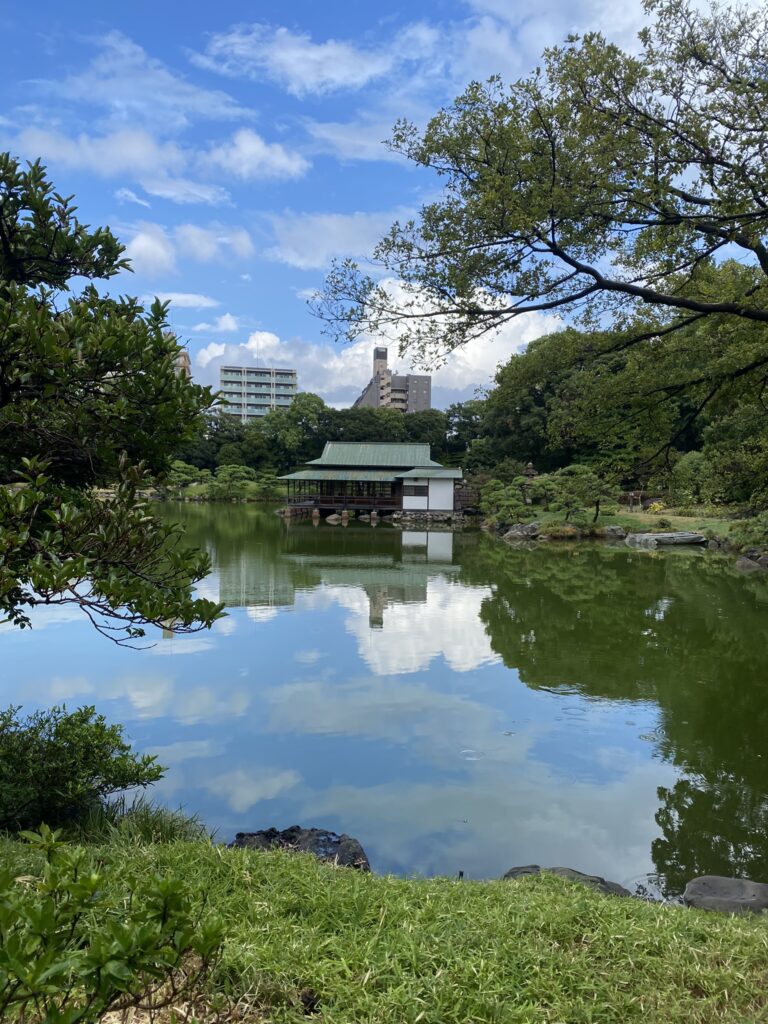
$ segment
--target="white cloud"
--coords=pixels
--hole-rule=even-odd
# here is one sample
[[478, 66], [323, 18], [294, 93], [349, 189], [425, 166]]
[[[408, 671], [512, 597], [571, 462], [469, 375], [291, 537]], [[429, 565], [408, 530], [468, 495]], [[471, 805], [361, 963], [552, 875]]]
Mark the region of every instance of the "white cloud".
[[228, 346], [223, 343], [211, 343], [198, 352], [196, 358], [196, 362], [201, 368], [205, 368], [213, 361], [218, 359], [226, 353]]
[[287, 149], [282, 144], [266, 142], [260, 135], [250, 129], [240, 129], [230, 141], [211, 148], [207, 157], [209, 163], [244, 181], [264, 179], [295, 179], [303, 176], [310, 167], [310, 162], [298, 153]]
[[230, 313], [224, 313], [216, 319], [213, 323], [202, 322], [193, 326], [192, 330], [196, 332], [233, 332], [238, 330], [239, 326], [237, 318]]
[[138, 231], [127, 245], [125, 255], [130, 260], [133, 267], [136, 272], [152, 277], [171, 272], [175, 269], [175, 252], [173, 244], [162, 225], [146, 222], [139, 224]]
[[[195, 158], [194, 154], [171, 142], [159, 142], [144, 129], [123, 129], [96, 136], [85, 133], [70, 137], [58, 131], [38, 128], [30, 128], [18, 133], [12, 144], [15, 150], [31, 158], [40, 157], [47, 162], [68, 168], [85, 170], [105, 178], [132, 175], [147, 194], [181, 204], [199, 203], [209, 205], [219, 205], [229, 202], [229, 193], [220, 185], [190, 180], [178, 174]], [[119, 200], [133, 202], [146, 207], [151, 205], [130, 189], [121, 188], [115, 194]]]
[[377, 111], [363, 114], [347, 122], [307, 120], [304, 125], [315, 142], [319, 152], [332, 153], [344, 160], [359, 160], [405, 162], [405, 158], [389, 150], [384, 143], [391, 137], [393, 125], [397, 115], [393, 112], [389, 115], [382, 115]]
[[220, 205], [229, 203], [230, 199], [229, 192], [221, 186], [207, 183], [193, 181], [185, 178], [160, 176], [151, 178], [141, 178], [141, 185], [148, 194], [162, 198], [178, 204], [193, 204]]
[[112, 31], [99, 40], [100, 52], [86, 68], [62, 80], [37, 83], [58, 99], [68, 99], [104, 109], [109, 124], [151, 124], [166, 132], [185, 128], [197, 118], [219, 121], [250, 118], [252, 113], [223, 91], [204, 89], [189, 82], [182, 76], [171, 71], [159, 60], [150, 56], [143, 48], [118, 31]]
[[114, 196], [120, 203], [129, 202], [137, 204], [150, 209], [150, 203], [136, 195], [137, 194], [130, 189], [126, 188], [120, 188], [115, 191]]
[[270, 775], [269, 769], [265, 769], [257, 774], [248, 772], [243, 769], [237, 769], [214, 777], [207, 781], [205, 786], [208, 791], [224, 799], [233, 811], [240, 813], [245, 812], [261, 801], [273, 799], [302, 782], [301, 776], [294, 770], [279, 771]]
[[293, 32], [289, 29], [261, 24], [241, 26], [213, 36], [204, 55], [197, 55], [194, 59], [199, 65], [233, 77], [267, 78], [282, 86], [291, 94], [301, 97], [311, 94], [322, 94], [344, 89], [357, 89], [391, 72], [407, 54], [395, 47], [362, 48], [350, 42], [329, 39], [321, 43], [314, 43], [309, 35]]
[[13, 143], [19, 152], [70, 168], [85, 169], [102, 177], [112, 177], [128, 173], [139, 176], [149, 174], [170, 173], [183, 168], [187, 158], [184, 152], [177, 144], [170, 142], [160, 143], [146, 130], [134, 128], [121, 129], [98, 136], [82, 133], [72, 138], [60, 132], [32, 127], [20, 132]]
[[[380, 338], [366, 337], [350, 344], [338, 344], [311, 342], [298, 338], [282, 339], [272, 331], [252, 332], [246, 342], [235, 344], [216, 343], [205, 347], [197, 354], [196, 361], [201, 370], [208, 368], [208, 383], [214, 383], [219, 364], [247, 365], [255, 362], [257, 354], [260, 362], [273, 365], [298, 367], [299, 385], [302, 390], [318, 393], [330, 404], [341, 407], [355, 399], [370, 379], [373, 347], [383, 342]], [[562, 325], [557, 316], [526, 312], [483, 337], [475, 340], [449, 354], [443, 365], [432, 371], [433, 403], [438, 407], [470, 397], [476, 388], [489, 386], [499, 364], [507, 362], [512, 355], [523, 350], [534, 338], [558, 330]], [[396, 344], [389, 344], [389, 364], [400, 372], [425, 372], [410, 355], [398, 357]]]
[[191, 224], [183, 224], [175, 229], [175, 240], [186, 256], [199, 262], [209, 262], [230, 255], [244, 258], [253, 255], [254, 249], [249, 233], [244, 229], [239, 227], [230, 227], [214, 224], [207, 228]]
[[[156, 297], [163, 301], [170, 301], [174, 307], [194, 309], [214, 308], [220, 305], [218, 301], [209, 296], [197, 293], [175, 292], [158, 292]], [[142, 302], [152, 301], [153, 296], [144, 296]]]
[[436, 658], [442, 658], [454, 672], [470, 671], [499, 660], [493, 650], [479, 614], [481, 603], [491, 595], [488, 587], [458, 586], [438, 573], [433, 566], [434, 575], [424, 579], [423, 599], [419, 603], [418, 615], [414, 615], [412, 604], [391, 602], [382, 609], [383, 629], [370, 629], [370, 599], [363, 589], [333, 585], [331, 569], [324, 574], [325, 585], [319, 590], [296, 594], [296, 608], [301, 609], [336, 603], [350, 612], [344, 627], [356, 639], [360, 656], [377, 676], [401, 675], [425, 670]]
[[300, 269], [324, 269], [337, 256], [366, 258], [370, 256], [371, 251], [396, 218], [406, 219], [412, 215], [412, 211], [402, 209], [383, 213], [356, 212], [351, 214], [327, 213], [297, 213], [292, 211], [270, 217], [276, 244], [265, 253], [268, 257]]

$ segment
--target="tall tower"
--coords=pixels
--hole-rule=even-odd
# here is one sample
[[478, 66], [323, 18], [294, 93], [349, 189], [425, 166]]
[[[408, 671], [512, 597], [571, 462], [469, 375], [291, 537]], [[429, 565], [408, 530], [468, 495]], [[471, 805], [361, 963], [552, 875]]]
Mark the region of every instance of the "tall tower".
[[373, 377], [375, 378], [379, 372], [387, 371], [388, 351], [386, 347], [375, 347], [373, 355]]

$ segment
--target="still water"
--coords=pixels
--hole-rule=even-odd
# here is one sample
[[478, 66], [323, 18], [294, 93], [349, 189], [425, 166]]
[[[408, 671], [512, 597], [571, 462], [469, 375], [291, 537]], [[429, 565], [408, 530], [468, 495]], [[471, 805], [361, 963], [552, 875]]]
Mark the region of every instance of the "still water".
[[238, 831], [299, 823], [345, 831], [360, 838], [377, 872], [486, 878], [519, 864], [567, 865], [632, 885], [653, 874], [670, 895], [700, 873], [741, 873], [768, 880], [768, 580], [741, 577], [726, 559], [700, 551], [647, 552], [595, 544], [514, 549], [480, 533], [415, 532], [386, 526], [286, 524], [264, 506], [176, 506], [166, 513], [185, 522], [190, 540], [209, 551], [215, 568], [200, 590], [227, 603], [229, 614], [210, 632], [183, 638], [157, 636], [146, 651], [119, 649], [98, 635], [75, 610], [41, 610], [31, 631], [2, 630], [0, 703], [94, 705], [110, 719], [124, 723], [137, 749], [156, 753], [169, 772], [153, 793], [164, 802], [199, 812], [222, 840]]

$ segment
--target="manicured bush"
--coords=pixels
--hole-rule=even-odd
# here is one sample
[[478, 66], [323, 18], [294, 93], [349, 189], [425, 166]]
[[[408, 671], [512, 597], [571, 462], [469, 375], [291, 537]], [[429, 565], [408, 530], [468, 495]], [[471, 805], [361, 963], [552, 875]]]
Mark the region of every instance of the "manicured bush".
[[42, 823], [54, 828], [75, 824], [109, 795], [137, 787], [145, 787], [163, 778], [164, 771], [153, 756], [135, 754], [124, 739], [122, 725], [110, 724], [90, 706], [67, 712], [64, 706], [36, 712], [23, 719], [19, 717], [20, 707], [12, 707], [0, 712], [0, 830], [13, 831], [38, 827]]
[[0, 872], [0, 1020], [50, 1024], [92, 1024], [106, 1013], [138, 1007], [150, 1014], [165, 1006], [194, 1002], [201, 992], [203, 979], [217, 957], [222, 939], [222, 927], [215, 918], [202, 918], [194, 909], [182, 882], [176, 877], [143, 873], [106, 881], [105, 875], [87, 864], [85, 850], [60, 843], [57, 835], [44, 826], [39, 833], [24, 833], [44, 860], [41, 873], [19, 877], [10, 868]]

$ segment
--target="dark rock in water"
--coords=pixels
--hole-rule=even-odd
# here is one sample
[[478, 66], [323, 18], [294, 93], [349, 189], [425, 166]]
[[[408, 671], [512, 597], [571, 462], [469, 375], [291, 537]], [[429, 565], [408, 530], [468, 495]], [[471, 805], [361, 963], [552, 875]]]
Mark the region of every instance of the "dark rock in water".
[[755, 573], [761, 573], [767, 571], [766, 567], [764, 567], [757, 562], [747, 557], [739, 557], [735, 564], [735, 568], [739, 571], [746, 574]]
[[274, 828], [248, 833], [238, 833], [230, 846], [236, 848], [245, 848], [259, 850], [281, 849], [288, 851], [313, 854], [320, 861], [338, 866], [350, 867], [365, 871], [370, 871], [370, 864], [366, 854], [358, 840], [345, 834], [340, 835], [327, 830], [311, 828], [305, 829], [298, 826], [293, 826], [281, 831]]
[[509, 541], [531, 539], [535, 539], [539, 536], [540, 528], [540, 524], [535, 522], [528, 524], [518, 523], [509, 528], [503, 535], [503, 539]]
[[567, 880], [583, 884], [606, 895], [631, 896], [630, 891], [617, 883], [607, 880], [600, 876], [585, 874], [572, 868], [562, 867], [541, 868], [537, 865], [529, 865], [520, 867], [514, 867], [504, 874], [501, 880], [512, 880], [531, 875], [537, 875], [543, 872], [556, 875]]
[[768, 884], [745, 879], [709, 875], [695, 878], [688, 883], [684, 892], [684, 900], [687, 905], [699, 909], [724, 912], [732, 914], [751, 912], [760, 912], [768, 909]]
[[607, 539], [622, 539], [626, 538], [627, 534], [626, 530], [622, 527], [618, 525], [608, 525], [603, 528], [603, 536]]

